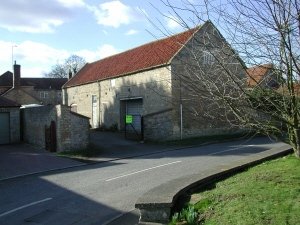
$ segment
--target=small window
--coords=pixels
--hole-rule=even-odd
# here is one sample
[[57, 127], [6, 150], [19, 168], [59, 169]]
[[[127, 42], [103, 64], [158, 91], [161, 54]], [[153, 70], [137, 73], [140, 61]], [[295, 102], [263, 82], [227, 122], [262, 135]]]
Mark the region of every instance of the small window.
[[115, 79], [111, 79], [111, 87], [115, 87], [115, 84], [116, 80]]
[[211, 65], [215, 63], [215, 58], [214, 56], [211, 52], [205, 51], [203, 53], [203, 64]]
[[45, 99], [48, 98], [48, 92], [40, 92], [40, 97], [41, 99]]

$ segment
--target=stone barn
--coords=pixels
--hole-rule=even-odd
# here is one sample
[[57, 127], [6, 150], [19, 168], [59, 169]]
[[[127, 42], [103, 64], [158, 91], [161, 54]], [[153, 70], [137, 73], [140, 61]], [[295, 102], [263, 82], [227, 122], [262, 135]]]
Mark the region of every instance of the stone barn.
[[[203, 113], [208, 104], [193, 97], [195, 92], [186, 84], [198, 85], [199, 80], [194, 82], [189, 72], [192, 66], [200, 62], [209, 75], [209, 68], [215, 67], [216, 57], [224, 57], [224, 51], [219, 51], [220, 46], [227, 51], [225, 56], [232, 61], [227, 69], [233, 69], [243, 77], [243, 68], [239, 61], [235, 59], [236, 54], [211, 22], [207, 21], [203, 25], [129, 50], [85, 65], [82, 69], [63, 86], [63, 103], [71, 107], [73, 111], [91, 118], [90, 123], [93, 128], [116, 128], [122, 131], [126, 128], [133, 129], [138, 133], [143, 132], [145, 139], [160, 140], [183, 138], [202, 135], [218, 134], [228, 130], [226, 123], [208, 119]], [[141, 122], [143, 118], [143, 126]]]

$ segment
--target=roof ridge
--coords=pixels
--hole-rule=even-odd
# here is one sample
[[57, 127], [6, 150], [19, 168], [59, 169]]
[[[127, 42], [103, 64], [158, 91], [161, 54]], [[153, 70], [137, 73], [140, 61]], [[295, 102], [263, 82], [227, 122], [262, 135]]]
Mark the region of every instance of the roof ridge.
[[123, 76], [161, 66], [169, 64], [171, 59], [178, 54], [178, 52], [200, 29], [204, 24], [202, 26], [198, 26], [170, 36], [155, 40], [113, 55], [106, 57], [85, 65], [82, 69], [65, 84], [63, 88], [80, 85], [85, 83], [94, 82], [115, 77]]
[[174, 38], [174, 37], [182, 35], [189, 32], [193, 30], [195, 30], [196, 31], [192, 33], [194, 34], [198, 29], [200, 29], [202, 25], [198, 25], [198, 26], [189, 29], [169, 36], [154, 40], [140, 45], [139, 46], [133, 47], [124, 51], [108, 56], [100, 59], [93, 62], [87, 64], [93, 64], [103, 60], [108, 59], [112, 57], [115, 57], [119, 55], [124, 54], [126, 53], [142, 47], [150, 45], [154, 43], [162, 41], [170, 38]]

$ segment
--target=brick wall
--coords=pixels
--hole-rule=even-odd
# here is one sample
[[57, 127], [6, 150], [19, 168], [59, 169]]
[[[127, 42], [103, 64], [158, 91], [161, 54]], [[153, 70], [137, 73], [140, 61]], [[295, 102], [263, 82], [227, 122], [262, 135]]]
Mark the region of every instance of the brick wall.
[[89, 141], [89, 127], [88, 118], [71, 112], [69, 107], [60, 105], [54, 106], [46, 106], [22, 109], [23, 125], [23, 137], [25, 142], [45, 148], [45, 126], [50, 126], [52, 120], [56, 125], [56, 129], [57, 151], [66, 151], [71, 150], [84, 149], [88, 147]]

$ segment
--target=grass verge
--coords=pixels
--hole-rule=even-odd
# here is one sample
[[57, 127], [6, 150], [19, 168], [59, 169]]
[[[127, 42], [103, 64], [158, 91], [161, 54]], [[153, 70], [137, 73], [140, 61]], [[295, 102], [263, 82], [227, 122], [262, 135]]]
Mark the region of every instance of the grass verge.
[[208, 190], [204, 190], [199, 193], [195, 194], [196, 198], [193, 203], [189, 203], [189, 205], [179, 213], [175, 214], [170, 225], [181, 224], [187, 224], [191, 225], [198, 224], [204, 224], [215, 225], [220, 224], [225, 225], [230, 224], [251, 225], [258, 224], [262, 225], [269, 224], [300, 224], [300, 160], [295, 158], [292, 154], [285, 157], [263, 163], [246, 171], [219, 182], [214, 185], [213, 189]]

